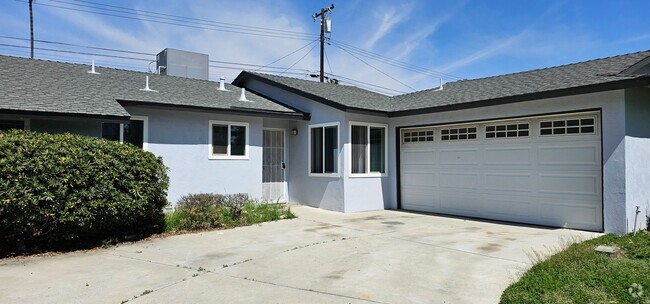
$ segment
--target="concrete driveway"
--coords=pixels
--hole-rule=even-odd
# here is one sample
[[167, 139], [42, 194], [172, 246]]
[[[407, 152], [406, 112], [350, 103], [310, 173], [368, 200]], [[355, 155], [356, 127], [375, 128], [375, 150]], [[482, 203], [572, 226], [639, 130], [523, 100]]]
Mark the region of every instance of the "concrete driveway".
[[348, 214], [337, 213], [296, 205], [293, 209], [300, 218], [228, 230], [176, 236], [114, 247], [45, 257], [32, 257], [0, 260], [0, 303], [121, 303], [126, 300], [130, 303], [497, 303], [502, 291], [530, 266], [530, 257], [534, 252], [547, 253], [568, 241], [592, 238], [598, 234], [570, 230], [520, 226], [393, 211], [383, 211]]

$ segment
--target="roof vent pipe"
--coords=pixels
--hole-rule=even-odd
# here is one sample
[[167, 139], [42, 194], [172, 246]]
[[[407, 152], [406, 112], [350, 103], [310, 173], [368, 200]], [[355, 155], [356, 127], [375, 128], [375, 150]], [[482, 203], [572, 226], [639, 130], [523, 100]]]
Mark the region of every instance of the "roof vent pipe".
[[222, 91], [228, 91], [225, 87], [225, 78], [226, 77], [222, 76], [221, 75], [219, 85], [219, 89], [217, 90]]
[[144, 89], [140, 89], [141, 91], [145, 91], [158, 92], [155, 90], [150, 89], [149, 84], [149, 76], [145, 76], [146, 78], [145, 87]]
[[242, 88], [241, 93], [239, 100], [240, 101], [250, 101], [248, 100], [247, 99], [245, 93], [245, 88]]
[[101, 74], [97, 72], [96, 73], [95, 65], [95, 61], [93, 58], [91, 66], [91, 70], [89, 71], [88, 72], [88, 73], [93, 74]]
[[438, 88], [434, 90], [437, 91], [442, 91], [443, 89], [443, 80], [444, 79], [440, 78], [440, 84]]

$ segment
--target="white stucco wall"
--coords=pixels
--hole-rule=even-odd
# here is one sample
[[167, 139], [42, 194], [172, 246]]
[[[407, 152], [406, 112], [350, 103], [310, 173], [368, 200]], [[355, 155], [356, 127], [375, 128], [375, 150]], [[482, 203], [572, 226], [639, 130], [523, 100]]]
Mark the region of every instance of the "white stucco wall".
[[[344, 202], [343, 154], [344, 132], [344, 112], [300, 96], [257, 81], [250, 81], [246, 83], [246, 88], [250, 90], [279, 101], [307, 113], [311, 113], [311, 121], [296, 121], [296, 128], [299, 134], [291, 137], [288, 148], [288, 158], [287, 169], [290, 177], [289, 184], [289, 201], [335, 211], [345, 211]], [[315, 176], [309, 174], [309, 158], [308, 151], [309, 125], [327, 123], [340, 122], [339, 131], [338, 152], [338, 169], [339, 175], [335, 177]]]
[[[384, 117], [351, 113], [345, 113], [346, 123], [342, 126], [344, 141], [344, 158], [345, 212], [353, 212], [386, 209], [386, 204], [389, 200], [390, 193], [389, 176], [396, 173], [390, 171], [387, 165], [387, 173], [385, 177], [356, 176], [351, 177], [351, 153], [350, 122], [371, 123], [383, 124], [388, 127], [388, 117]], [[386, 157], [390, 159], [391, 150], [388, 150]], [[387, 127], [386, 133], [390, 133], [390, 129]]]
[[[158, 156], [162, 157], [164, 163], [169, 169], [170, 184], [167, 198], [174, 204], [181, 196], [191, 193], [247, 193], [255, 198], [260, 198], [262, 189], [262, 118], [252, 117], [149, 108], [139, 107], [127, 107], [127, 111], [132, 115], [148, 117], [148, 150]], [[209, 159], [210, 140], [209, 136], [210, 120], [241, 122], [249, 123], [249, 144], [248, 159]]]
[[[650, 89], [644, 89], [639, 88], [626, 90], [626, 101], [625, 103], [626, 111], [625, 164], [625, 181], [627, 232], [633, 231], [635, 227], [635, 220], [637, 221], [636, 225], [636, 229], [642, 229], [646, 228], [647, 222], [646, 216], [650, 216]], [[636, 208], [638, 205], [640, 209], [640, 213], [636, 215]]]

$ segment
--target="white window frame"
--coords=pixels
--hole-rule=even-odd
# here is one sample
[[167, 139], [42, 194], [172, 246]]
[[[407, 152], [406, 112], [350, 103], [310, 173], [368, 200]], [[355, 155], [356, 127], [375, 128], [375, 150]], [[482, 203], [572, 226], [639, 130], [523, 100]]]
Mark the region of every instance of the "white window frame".
[[[129, 120], [136, 120], [143, 121], [143, 144], [142, 148], [144, 151], [148, 151], [148, 117], [146, 116], [131, 116]], [[119, 123], [119, 143], [124, 143], [124, 123]]]
[[[214, 160], [233, 159], [244, 160], [249, 159], [250, 124], [246, 122], [223, 121], [217, 120], [209, 120], [208, 145], [207, 144], [208, 152], [208, 159]], [[228, 125], [227, 154], [213, 154], [213, 145], [212, 141], [213, 135], [213, 125]], [[245, 143], [245, 148], [244, 155], [231, 155], [231, 126], [241, 126], [245, 127], [245, 134], [246, 138]]]
[[[384, 177], [388, 176], [388, 124], [383, 124], [362, 122], [358, 122], [351, 121], [349, 124], [348, 136], [350, 145], [348, 158], [349, 162], [349, 173], [348, 171], [350, 177]], [[367, 127], [367, 134], [366, 132], [368, 143], [366, 146], [366, 155], [368, 156], [366, 160], [366, 167], [368, 172], [364, 173], [352, 173], [352, 126], [363, 126]], [[370, 127], [377, 128], [383, 128], [384, 130], [384, 173], [376, 172], [369, 172], [370, 169]]]
[[[308, 165], [307, 167], [308, 171], [308, 176], [319, 177], [340, 177], [340, 149], [341, 145], [340, 138], [340, 122], [332, 122], [328, 123], [325, 123], [309, 125], [308, 135], [308, 139], [307, 143], [308, 147], [307, 151], [308, 153], [307, 157]], [[335, 173], [312, 173], [311, 146], [312, 148], [312, 129], [317, 128], [323, 128], [323, 150], [325, 146], [325, 136], [324, 127], [331, 127], [336, 125], [337, 129], [336, 135], [337, 139], [336, 171]], [[323, 153], [323, 168], [325, 165], [325, 153]]]

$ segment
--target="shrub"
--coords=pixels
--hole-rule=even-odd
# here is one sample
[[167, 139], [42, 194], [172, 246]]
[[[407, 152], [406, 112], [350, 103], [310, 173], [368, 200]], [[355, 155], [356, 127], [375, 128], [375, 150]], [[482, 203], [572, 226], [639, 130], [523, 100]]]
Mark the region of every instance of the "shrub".
[[238, 194], [226, 195], [202, 193], [204, 194], [189, 194], [181, 198], [177, 203], [174, 211], [166, 215], [166, 231], [187, 230], [185, 231], [204, 230], [225, 227], [231, 227], [295, 217], [291, 211], [282, 204], [271, 204], [264, 202], [259, 202], [250, 198], [247, 194]]
[[66, 247], [135, 235], [139, 236], [160, 231], [164, 228], [163, 207], [167, 204], [166, 195], [168, 180], [165, 167], [160, 158], [135, 146], [88, 137], [66, 134], [49, 134], [15, 130], [0, 135], [0, 254], [21, 250], [39, 250]]

